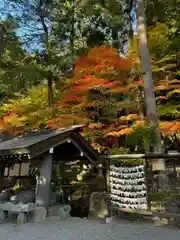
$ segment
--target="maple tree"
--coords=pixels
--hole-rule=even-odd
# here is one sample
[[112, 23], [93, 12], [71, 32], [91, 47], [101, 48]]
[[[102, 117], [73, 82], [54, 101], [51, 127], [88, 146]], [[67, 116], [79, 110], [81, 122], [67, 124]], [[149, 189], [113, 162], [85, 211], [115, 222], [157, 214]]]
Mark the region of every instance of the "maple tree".
[[[133, 142], [133, 145], [147, 145], [150, 140], [153, 140], [154, 134], [153, 129], [151, 129], [145, 116], [143, 89], [143, 82], [140, 77], [139, 70], [139, 60], [132, 53], [128, 59], [119, 58], [114, 49], [103, 46], [92, 50], [87, 56], [80, 57], [76, 62], [76, 70], [70, 86], [66, 87], [71, 91], [59, 102], [59, 106], [69, 110], [72, 116], [80, 116], [78, 120], [89, 124], [88, 128], [84, 134], [93, 140], [94, 145], [98, 145], [98, 148], [103, 149], [102, 144], [110, 147], [118, 147], [126, 142], [127, 146]], [[177, 99], [179, 91], [179, 79], [167, 78], [167, 72], [171, 69], [172, 74], [174, 69], [173, 57], [165, 57], [160, 61], [152, 59], [153, 71], [156, 75], [155, 85], [156, 97], [161, 132], [164, 137], [174, 135], [179, 133], [179, 105], [177, 105]], [[49, 126], [55, 128], [63, 124], [61, 117], [51, 121]], [[133, 68], [136, 68], [137, 72], [131, 73]], [[168, 104], [164, 108], [164, 103]], [[162, 65], [166, 66], [162, 69]]]
[[[86, 56], [79, 57], [75, 63], [76, 67], [73, 78], [65, 80], [61, 85], [58, 90], [61, 94], [60, 100], [53, 106], [53, 116], [48, 114], [48, 119], [53, 118], [48, 122], [48, 126], [52, 128], [58, 128], [69, 124], [84, 123], [89, 124], [89, 127], [86, 133], [87, 136], [90, 130], [92, 139], [100, 136], [109, 137], [108, 133], [112, 131], [114, 126], [118, 125], [122, 130], [121, 122], [123, 121], [118, 120], [125, 110], [128, 111], [128, 102], [131, 109], [132, 107], [132, 102], [129, 98], [129, 93], [134, 87], [132, 77], [131, 70], [135, 63], [133, 60], [117, 57], [116, 50], [105, 46], [92, 49]], [[8, 112], [8, 116], [4, 116], [3, 121], [8, 125], [21, 127], [26, 131], [30, 129], [37, 129], [38, 126], [43, 125], [36, 118], [43, 120], [42, 110], [41, 109], [45, 107], [40, 101], [41, 97], [38, 101], [39, 107], [37, 111], [33, 115], [34, 108], [37, 108], [36, 101], [32, 98], [36, 96], [32, 94], [35, 90], [31, 90], [28, 97], [24, 98], [21, 96], [17, 99], [11, 101], [4, 109], [5, 112]], [[33, 102], [33, 104], [29, 104], [29, 100]], [[103, 136], [101, 132], [103, 129]]]
[[[15, 135], [19, 134], [33, 130], [34, 131], [40, 130], [47, 129], [47, 125], [48, 121], [53, 115], [55, 110], [48, 107], [48, 91], [45, 85], [38, 85], [40, 86], [33, 87], [29, 90], [27, 95], [21, 94], [16, 94], [14, 98], [8, 101], [9, 102], [1, 107], [1, 112], [2, 116], [0, 120], [0, 127], [1, 131], [7, 130], [10, 134]], [[59, 99], [59, 93], [54, 87], [54, 95], [56, 100]]]
[[[86, 124], [87, 126], [83, 134], [86, 138], [90, 140], [93, 146], [100, 151], [107, 149], [116, 149], [122, 146], [129, 148], [133, 151], [142, 151], [144, 147], [148, 145], [153, 138], [153, 130], [151, 129], [145, 116], [143, 89], [143, 83], [139, 69], [139, 61], [134, 52], [129, 54], [129, 58], [119, 57], [116, 53], [117, 50], [104, 45], [92, 49], [85, 55], [78, 57], [75, 63], [75, 69], [73, 77], [60, 81], [55, 90], [56, 101], [52, 109], [49, 109], [47, 105], [47, 92], [42, 85], [38, 89], [32, 88], [27, 96], [28, 97], [20, 96], [3, 106], [4, 116], [1, 120], [1, 129], [15, 129], [20, 132], [24, 131], [35, 130], [33, 131], [49, 128], [55, 129], [75, 124]], [[161, 70], [162, 63], [154, 60], [153, 65], [153, 72], [156, 73], [156, 85], [155, 89], [161, 131], [164, 137], [171, 136], [178, 133], [180, 129], [178, 107], [176, 103], [172, 109], [175, 95], [179, 93], [179, 79], [173, 80], [165, 78], [166, 74], [166, 70]], [[169, 104], [171, 109], [163, 108], [164, 102]], [[39, 91], [39, 97], [37, 100], [37, 91]]]
[[142, 82], [139, 78], [138, 72], [132, 72], [138, 62], [137, 58], [131, 57], [127, 58], [119, 57], [116, 53], [115, 49], [106, 46], [102, 46], [97, 48], [92, 49], [88, 54], [77, 59], [76, 64], [75, 62], [76, 67], [73, 78], [68, 83], [66, 86], [66, 93], [62, 99], [56, 104], [60, 111], [64, 110], [65, 114], [63, 115], [59, 114], [59, 116], [49, 122], [49, 127], [53, 128], [57, 128], [61, 126], [68, 125], [70, 121], [76, 123], [86, 123], [88, 126], [83, 134], [91, 141], [94, 147], [103, 150], [107, 147], [110, 148], [118, 147], [124, 143], [128, 135], [132, 134], [140, 123], [141, 117], [139, 104], [137, 100], [137, 96], [142, 86]]

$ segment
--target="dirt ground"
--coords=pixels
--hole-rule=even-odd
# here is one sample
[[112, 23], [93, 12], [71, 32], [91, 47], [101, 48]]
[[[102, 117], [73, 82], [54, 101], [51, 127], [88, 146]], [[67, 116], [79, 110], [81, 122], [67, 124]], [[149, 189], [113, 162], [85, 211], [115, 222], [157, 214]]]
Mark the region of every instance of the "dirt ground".
[[176, 230], [165, 228], [155, 227], [149, 224], [137, 223], [126, 222], [126, 221], [115, 220], [107, 224], [94, 220], [84, 219], [77, 219], [73, 218], [64, 220], [60, 220], [57, 218], [50, 218], [45, 221], [41, 223], [29, 223], [19, 226], [13, 225], [9, 223], [5, 223], [0, 225], [0, 239], [3, 240], [61, 240], [99, 240], [114, 240], [118, 239], [123, 240], [167, 240], [171, 239], [175, 240], [179, 240], [180, 230], [174, 229]]

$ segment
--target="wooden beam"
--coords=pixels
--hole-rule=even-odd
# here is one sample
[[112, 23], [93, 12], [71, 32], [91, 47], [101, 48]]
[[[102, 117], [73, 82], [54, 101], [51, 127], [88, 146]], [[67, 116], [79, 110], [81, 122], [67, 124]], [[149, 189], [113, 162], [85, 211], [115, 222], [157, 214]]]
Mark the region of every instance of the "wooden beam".
[[50, 138], [43, 140], [42, 141], [37, 143], [33, 145], [28, 148], [30, 153], [30, 159], [34, 158], [50, 150], [50, 149], [55, 147], [66, 142], [69, 138], [70, 136], [70, 132], [65, 132], [60, 135], [54, 136]]
[[102, 154], [101, 159], [106, 160], [108, 159], [114, 161], [112, 160], [125, 159], [152, 159], [163, 158], [167, 159], [174, 158], [180, 158], [180, 152], [178, 153], [154, 153], [138, 154], [129, 154], [113, 155], [103, 155]]
[[141, 215], [152, 216], [152, 212], [150, 211], [138, 209], [134, 209], [120, 208], [112, 207], [112, 210], [115, 210], [120, 213], [122, 212], [127, 213], [136, 214]]

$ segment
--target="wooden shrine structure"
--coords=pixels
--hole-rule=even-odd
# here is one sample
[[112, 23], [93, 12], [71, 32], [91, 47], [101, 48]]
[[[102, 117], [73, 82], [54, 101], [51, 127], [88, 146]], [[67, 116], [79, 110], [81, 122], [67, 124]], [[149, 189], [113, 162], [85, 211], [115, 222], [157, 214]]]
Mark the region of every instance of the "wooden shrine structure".
[[[12, 175], [12, 170], [16, 172], [19, 171], [17, 175], [21, 176], [22, 168], [24, 168], [26, 163], [32, 166], [37, 166], [38, 168], [40, 181], [39, 182], [38, 191], [35, 197], [35, 205], [44, 207], [47, 209], [50, 204], [51, 194], [51, 190], [52, 168], [53, 162], [60, 162], [65, 160], [63, 159], [68, 159], [68, 154], [76, 156], [83, 156], [93, 164], [97, 164], [100, 159], [99, 155], [88, 143], [80, 134], [80, 133], [85, 126], [83, 125], [78, 125], [67, 128], [60, 129], [55, 131], [37, 132], [25, 134], [25, 135], [6, 140], [2, 139], [0, 142], [0, 189], [5, 188], [4, 180]], [[14, 165], [17, 169], [12, 169]], [[28, 176], [28, 172], [24, 170], [26, 173]]]

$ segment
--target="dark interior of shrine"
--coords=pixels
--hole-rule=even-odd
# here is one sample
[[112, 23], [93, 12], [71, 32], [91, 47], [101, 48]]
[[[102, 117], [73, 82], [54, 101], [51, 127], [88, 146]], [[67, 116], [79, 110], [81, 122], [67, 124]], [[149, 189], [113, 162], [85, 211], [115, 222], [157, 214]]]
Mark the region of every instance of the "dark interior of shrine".
[[[66, 203], [70, 204], [71, 208], [71, 213], [70, 213], [72, 217], [87, 217], [89, 212], [89, 197], [92, 190], [92, 182], [93, 178], [97, 175], [97, 171], [96, 166], [93, 166], [89, 160], [85, 157], [83, 152], [75, 146], [74, 146], [72, 142], [66, 142], [54, 148], [53, 161], [53, 168], [52, 181], [56, 189], [59, 187], [63, 190], [63, 195], [60, 196], [58, 200], [62, 203]], [[87, 174], [84, 176], [83, 180], [79, 181], [77, 180], [77, 176], [80, 171], [83, 171], [83, 166], [88, 166]]]

